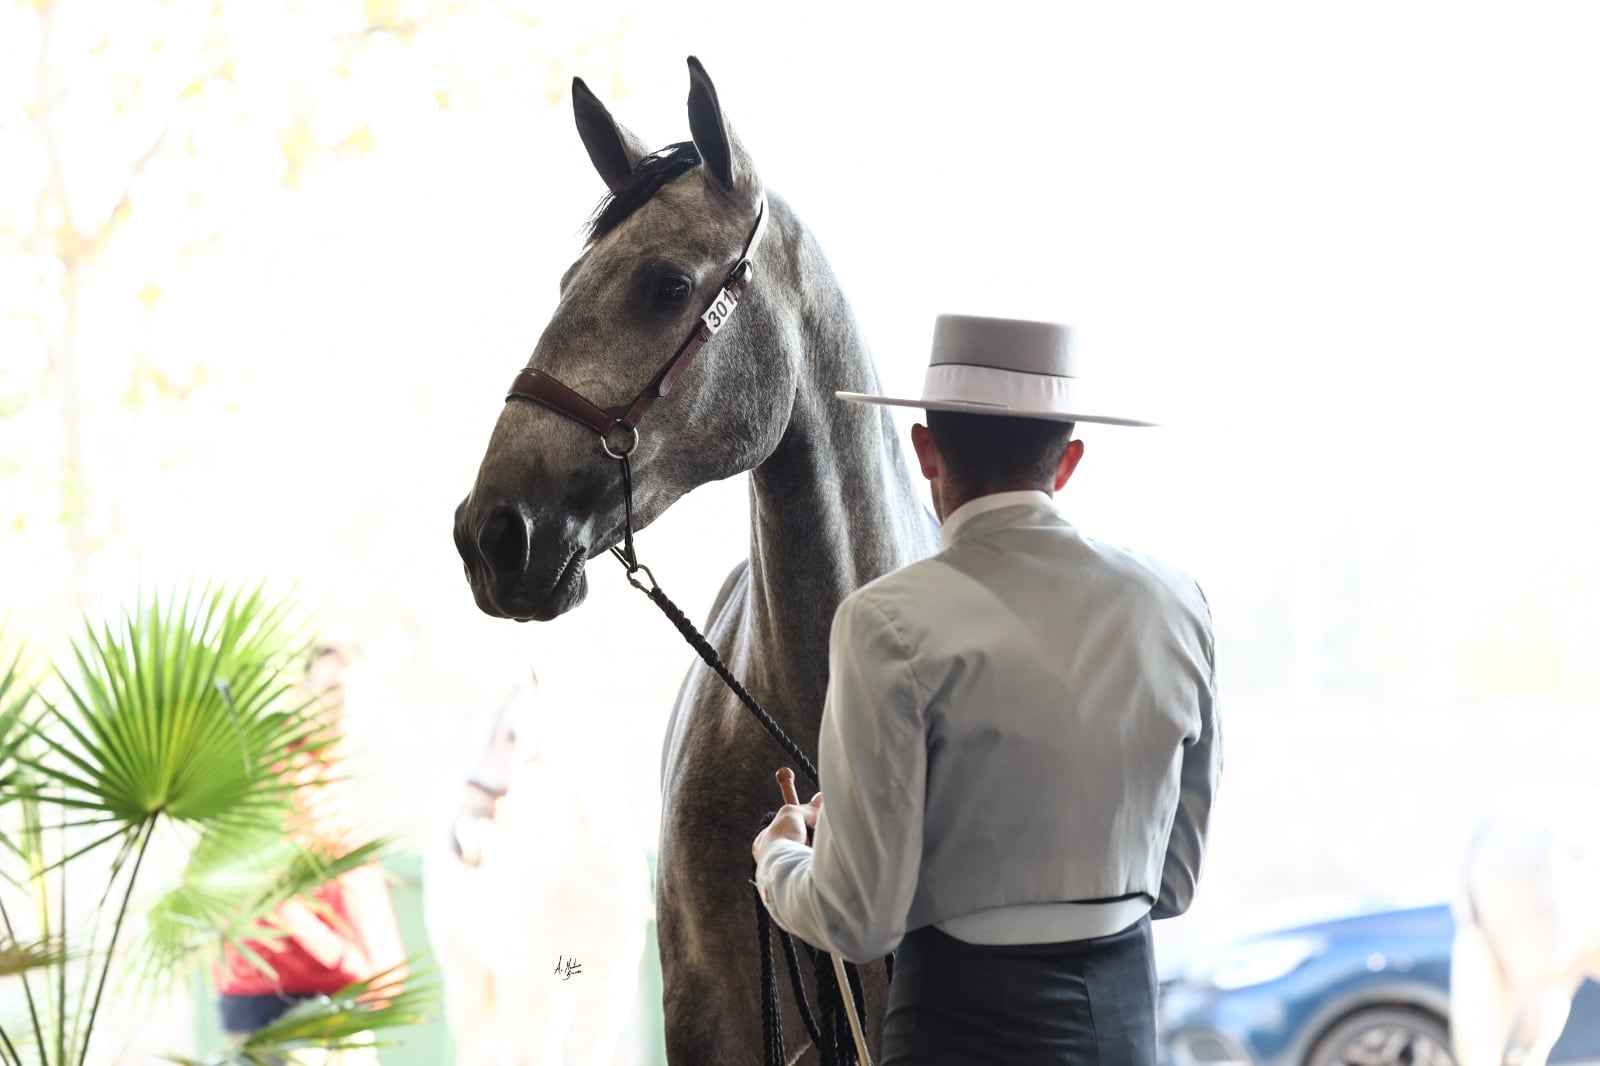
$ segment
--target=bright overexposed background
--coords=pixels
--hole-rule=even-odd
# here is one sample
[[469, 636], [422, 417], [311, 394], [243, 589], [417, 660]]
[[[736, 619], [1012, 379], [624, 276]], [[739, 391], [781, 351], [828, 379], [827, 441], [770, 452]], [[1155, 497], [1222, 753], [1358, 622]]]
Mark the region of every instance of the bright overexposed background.
[[[577, 73], [652, 146], [687, 139], [685, 55], [700, 56], [757, 167], [818, 234], [871, 341], [886, 389], [917, 391], [935, 313], [946, 310], [1066, 319], [1078, 328], [1083, 371], [1167, 423], [1156, 430], [1084, 429], [1089, 454], [1062, 505], [1088, 533], [1163, 555], [1201, 580], [1215, 612], [1229, 759], [1209, 872], [1194, 913], [1162, 935], [1179, 938], [1312, 893], [1442, 892], [1474, 814], [1499, 791], [1545, 779], [1591, 775], [1600, 726], [1600, 496], [1587, 457], [1600, 360], [1600, 10], [1587, 3], [756, 5], [694, 9], [637, 3], [61, 0], [0, 4], [0, 605], [9, 629], [47, 652], [61, 648], [79, 611], [108, 611], [136, 591], [203, 575], [296, 584], [329, 631], [365, 650], [349, 679], [351, 727], [368, 758], [374, 815], [419, 844], [436, 795], [460, 774], [479, 717], [534, 667], [554, 744], [576, 779], [634, 819], [642, 850], [654, 849], [661, 731], [689, 651], [615, 569], [595, 562], [587, 605], [552, 624], [516, 626], [475, 610], [450, 539], [452, 509], [469, 488], [508, 380], [533, 348], [601, 186], [572, 128], [569, 81]], [[695, 492], [640, 538], [640, 549], [670, 593], [697, 618], [745, 547], [744, 484], [738, 479]]]

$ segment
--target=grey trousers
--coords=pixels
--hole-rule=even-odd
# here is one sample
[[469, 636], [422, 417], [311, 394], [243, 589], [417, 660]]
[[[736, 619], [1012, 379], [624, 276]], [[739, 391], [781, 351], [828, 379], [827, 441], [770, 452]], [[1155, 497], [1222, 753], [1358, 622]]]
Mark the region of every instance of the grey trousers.
[[1106, 937], [1053, 944], [1007, 946], [968, 944], [929, 925], [908, 933], [897, 950], [884, 1027], [882, 1066], [933, 1066], [1069, 1064], [1076, 1066], [1155, 1066], [1157, 1059], [1155, 1020], [1156, 978], [1147, 916], [1123, 931]]

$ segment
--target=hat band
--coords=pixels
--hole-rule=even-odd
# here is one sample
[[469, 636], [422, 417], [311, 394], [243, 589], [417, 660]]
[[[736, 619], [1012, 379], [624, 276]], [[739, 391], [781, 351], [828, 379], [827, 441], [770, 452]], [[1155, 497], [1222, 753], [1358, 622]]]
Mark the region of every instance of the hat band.
[[966, 364], [939, 364], [928, 367], [921, 399], [928, 402], [965, 402], [1026, 411], [1072, 412], [1076, 380], [1069, 377], [1013, 371]]

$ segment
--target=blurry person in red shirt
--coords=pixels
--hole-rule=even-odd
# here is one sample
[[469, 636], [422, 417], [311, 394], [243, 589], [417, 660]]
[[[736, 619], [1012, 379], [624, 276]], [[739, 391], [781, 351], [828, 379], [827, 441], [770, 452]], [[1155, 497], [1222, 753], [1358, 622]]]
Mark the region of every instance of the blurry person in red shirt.
[[[381, 867], [373, 862], [322, 884], [311, 901], [296, 896], [279, 906], [263, 923], [284, 934], [267, 940], [247, 941], [248, 948], [266, 964], [267, 970], [227, 945], [217, 978], [222, 1025], [230, 1040], [238, 1044], [303, 1000], [332, 994], [352, 983], [390, 971], [403, 978], [404, 950], [388, 888]], [[301, 786], [295, 794], [299, 836], [324, 851], [348, 845], [353, 826], [338, 805], [337, 788], [309, 783], [329, 776], [338, 757], [336, 743], [306, 752], [284, 771]], [[352, 659], [352, 652], [335, 644], [316, 647], [304, 670], [307, 696], [316, 700], [324, 729], [340, 737], [344, 703], [341, 675]], [[354, 1065], [356, 1053], [347, 1053], [337, 1061]]]

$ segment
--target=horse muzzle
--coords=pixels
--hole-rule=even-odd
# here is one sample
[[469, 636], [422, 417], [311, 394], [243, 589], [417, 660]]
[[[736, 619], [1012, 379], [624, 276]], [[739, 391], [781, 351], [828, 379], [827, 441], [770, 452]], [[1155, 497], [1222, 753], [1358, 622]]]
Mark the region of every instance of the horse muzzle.
[[489, 615], [523, 621], [552, 619], [581, 604], [587, 593], [585, 564], [590, 551], [587, 537], [571, 517], [539, 517], [525, 504], [508, 502], [479, 507], [471, 495], [457, 508], [453, 535], [478, 607]]

